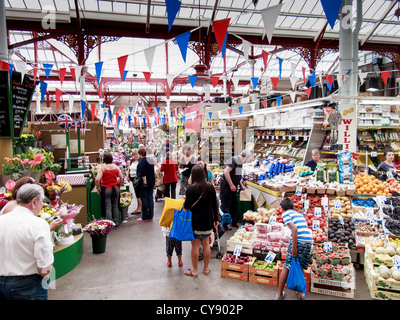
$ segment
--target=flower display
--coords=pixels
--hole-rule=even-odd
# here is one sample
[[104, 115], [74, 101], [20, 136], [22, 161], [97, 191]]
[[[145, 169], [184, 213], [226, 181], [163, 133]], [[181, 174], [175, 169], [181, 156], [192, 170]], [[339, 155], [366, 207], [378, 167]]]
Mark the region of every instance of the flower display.
[[64, 192], [68, 192], [72, 190], [72, 187], [69, 182], [65, 181], [54, 182], [49, 179], [47, 179], [46, 183], [44, 186], [44, 188], [48, 197], [50, 200], [52, 205], [63, 204], [60, 198], [60, 197]]
[[5, 162], [2, 166], [2, 170], [3, 174], [7, 175], [11, 175], [19, 173], [23, 170], [23, 168], [21, 164], [21, 159], [18, 157], [8, 158], [10, 157], [6, 157], [4, 158]]
[[83, 207], [83, 205], [76, 206], [75, 204], [71, 204], [73, 205], [63, 203], [59, 208], [58, 212], [60, 216], [60, 217], [63, 221], [62, 226], [57, 234], [62, 237], [67, 237], [72, 235], [73, 220]]
[[57, 208], [48, 203], [44, 203], [42, 208], [38, 215], [37, 216], [45, 220], [49, 223], [50, 223], [56, 218], [60, 217], [59, 208]]
[[0, 193], [0, 210], [10, 201], [12, 200], [12, 196], [11, 192], [7, 192], [5, 193]]
[[120, 196], [120, 207], [127, 207], [131, 204], [133, 197], [131, 193], [129, 192], [122, 192]]
[[83, 230], [84, 232], [88, 232], [91, 236], [99, 236], [108, 234], [113, 228], [115, 224], [112, 220], [95, 219], [84, 226]]

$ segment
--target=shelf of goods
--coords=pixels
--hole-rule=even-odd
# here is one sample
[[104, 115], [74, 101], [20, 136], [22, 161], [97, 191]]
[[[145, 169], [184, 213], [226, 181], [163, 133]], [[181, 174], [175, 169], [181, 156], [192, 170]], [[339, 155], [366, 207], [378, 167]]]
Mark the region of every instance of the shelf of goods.
[[233, 138], [232, 134], [212, 134], [208, 139], [208, 163], [215, 164], [222, 166], [234, 155], [234, 147]]

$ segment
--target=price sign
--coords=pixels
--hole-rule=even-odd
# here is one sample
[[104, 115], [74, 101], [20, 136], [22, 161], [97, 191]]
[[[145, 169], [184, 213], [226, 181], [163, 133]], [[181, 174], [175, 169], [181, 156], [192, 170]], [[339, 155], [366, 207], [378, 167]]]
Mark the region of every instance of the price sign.
[[304, 139], [304, 141], [307, 141], [308, 140], [308, 136], [305, 136]]
[[236, 245], [234, 250], [234, 254], [237, 258], [238, 257], [241, 255], [242, 246], [240, 245]]
[[393, 174], [389, 171], [387, 172], [386, 173], [388, 179], [389, 179], [393, 178]]
[[371, 225], [375, 226], [377, 223], [377, 219], [375, 217], [371, 217], [370, 219], [369, 217], [369, 221]]
[[285, 136], [283, 136], [283, 140], [286, 140], [287, 137]]
[[378, 152], [375, 151], [371, 152], [371, 157], [377, 157], [377, 153]]
[[299, 140], [299, 136], [296, 136], [295, 139], [297, 142]]
[[399, 256], [395, 256], [393, 257], [392, 258], [394, 267], [397, 269], [400, 269], [400, 258]]
[[269, 224], [273, 226], [276, 224], [276, 217], [275, 216], [271, 216], [269, 219]]
[[314, 216], [317, 217], [321, 217], [322, 213], [322, 211], [321, 207], [315, 207], [314, 210]]
[[344, 225], [344, 221], [342, 216], [340, 214], [339, 216], [339, 220], [340, 224]]
[[313, 230], [317, 230], [320, 229], [320, 221], [318, 220], [313, 220], [313, 222], [312, 226]]
[[376, 196], [377, 204], [380, 205], [384, 205], [386, 200], [386, 196]]
[[270, 250], [264, 260], [264, 261], [268, 262], [266, 263], [268, 264], [272, 263], [276, 256], [277, 255], [273, 252], [271, 251]]
[[302, 187], [296, 187], [295, 195], [300, 196], [301, 196], [302, 191]]
[[333, 250], [332, 247], [332, 242], [324, 242], [324, 251], [327, 252], [331, 252]]
[[334, 206], [336, 210], [341, 210], [341, 201], [339, 200], [334, 200]]
[[374, 215], [374, 209], [369, 207], [365, 208], [365, 211], [367, 218], [372, 218]]
[[305, 199], [307, 200], [304, 200], [304, 208], [306, 211], [309, 207], [309, 200]]
[[321, 201], [321, 205], [325, 207], [329, 205], [329, 200], [327, 196], [323, 196], [325, 197], [322, 197]]

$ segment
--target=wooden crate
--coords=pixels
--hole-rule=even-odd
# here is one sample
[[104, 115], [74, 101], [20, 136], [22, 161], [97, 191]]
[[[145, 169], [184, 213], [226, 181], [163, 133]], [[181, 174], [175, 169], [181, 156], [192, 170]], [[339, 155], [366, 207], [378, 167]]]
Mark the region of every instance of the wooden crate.
[[273, 286], [278, 286], [278, 275], [274, 276], [265, 275], [261, 274], [253, 273], [249, 273], [249, 282], [258, 283]]
[[277, 277], [278, 277], [279, 269], [281, 262], [278, 260], [274, 270], [270, 270], [258, 269], [253, 267], [253, 263], [257, 261], [255, 259], [251, 265], [249, 265], [249, 274], [255, 274], [264, 276]]
[[227, 240], [227, 252], [229, 252], [233, 253], [237, 244], [242, 246], [241, 253], [243, 255], [252, 255], [253, 253], [253, 244], [249, 243], [238, 242], [229, 240]]
[[311, 282], [310, 291], [314, 293], [340, 297], [354, 299], [355, 281], [354, 269], [352, 272], [353, 276], [351, 282], [344, 281], [332, 280], [319, 278], [315, 276], [313, 272], [311, 272]]
[[388, 288], [380, 283], [373, 280], [373, 278], [365, 265], [364, 267], [364, 272], [365, 280], [369, 289], [371, 298], [375, 299], [384, 300], [400, 300], [400, 291], [398, 290], [393, 290]]
[[244, 281], [248, 281], [249, 275], [249, 273], [245, 271], [234, 270], [224, 269], [221, 268], [221, 277], [235, 279]]

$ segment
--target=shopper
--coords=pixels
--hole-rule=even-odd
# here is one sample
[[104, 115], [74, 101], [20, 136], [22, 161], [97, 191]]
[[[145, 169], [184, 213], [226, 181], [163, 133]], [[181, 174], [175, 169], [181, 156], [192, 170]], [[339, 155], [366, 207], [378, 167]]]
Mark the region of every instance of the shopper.
[[166, 233], [166, 244], [167, 262], [167, 266], [170, 267], [172, 266], [172, 259], [173, 251], [175, 250], [176, 255], [178, 259], [178, 265], [180, 268], [183, 264], [182, 257], [182, 241], [177, 240], [172, 238], [169, 238], [170, 229], [169, 227]]
[[242, 165], [247, 162], [250, 155], [245, 149], [239, 156], [234, 156], [227, 161], [226, 167], [222, 176], [220, 184], [220, 188], [221, 210], [225, 213], [230, 213], [232, 220], [232, 225], [236, 227], [240, 227], [239, 219], [238, 206], [237, 192], [239, 188], [246, 191], [246, 187], [242, 184]]
[[170, 142], [169, 138], [166, 138], [165, 142], [161, 147], [161, 151], [163, 159], [165, 159], [167, 153], [170, 152], [172, 155], [173, 150], [173, 146]]
[[[198, 157], [197, 162], [197, 164], [201, 166], [203, 168], [205, 175], [206, 181], [212, 183], [210, 184], [214, 184], [213, 175], [211, 171], [207, 169], [207, 165], [204, 160], [200, 157]], [[191, 184], [192, 184], [191, 176], [188, 181], [189, 186]]]
[[312, 159], [305, 163], [305, 166], [310, 167], [312, 171], [316, 171], [315, 170], [318, 164], [318, 162], [320, 158], [320, 153], [318, 149], [313, 149], [312, 152]]
[[140, 222], [145, 221], [152, 221], [154, 214], [154, 207], [153, 190], [155, 183], [154, 162], [152, 157], [146, 157], [146, 150], [142, 148], [143, 149], [139, 149], [139, 155], [140, 159], [137, 168], [137, 176], [143, 178], [143, 183], [141, 184], [139, 193], [142, 200], [142, 217], [136, 220]]
[[393, 172], [397, 170], [396, 166], [397, 165], [393, 162], [395, 157], [394, 155], [394, 151], [391, 149], [386, 149], [385, 151], [384, 149], [384, 154], [385, 160], [379, 164], [378, 169], [386, 172]]
[[[137, 176], [137, 167], [139, 160], [139, 156], [137, 148], [132, 150], [132, 155], [130, 164], [129, 169], [129, 173], [127, 177], [127, 180], [133, 183], [135, 179]], [[139, 192], [140, 184], [142, 183], [142, 179], [139, 179], [139, 182], [137, 186], [133, 185], [135, 196], [136, 196], [138, 205], [136, 210], [132, 212], [134, 214], [141, 213], [142, 201], [141, 201]]]
[[171, 157], [171, 153], [167, 151], [165, 160], [162, 162], [161, 166], [160, 171], [164, 173], [163, 180], [163, 182], [165, 186], [165, 197], [170, 197], [168, 198], [176, 199], [176, 187], [178, 180], [177, 174], [178, 170], [178, 165], [176, 161]]
[[53, 254], [53, 243], [51, 238], [49, 224], [44, 220], [36, 216], [42, 208], [44, 197], [44, 191], [42, 187], [36, 184], [24, 184], [18, 191], [16, 200], [17, 204], [14, 210], [0, 217], [0, 300], [12, 300], [16, 299], [25, 300], [48, 300], [48, 281], [54, 259]]
[[188, 187], [188, 180], [191, 174], [192, 169], [195, 164], [195, 158], [191, 153], [191, 146], [187, 145], [182, 148], [184, 149], [183, 150], [184, 154], [179, 164], [179, 169], [183, 169], [183, 170], [181, 174], [180, 189], [180, 195], [185, 195], [187, 187]]
[[100, 168], [97, 175], [95, 179], [95, 183], [97, 190], [100, 195], [101, 200], [102, 216], [109, 220], [113, 220], [117, 227], [119, 224], [119, 210], [120, 188], [124, 183], [124, 178], [121, 171], [117, 165], [113, 164], [113, 156], [109, 153], [105, 153], [103, 157], [104, 166]]
[[[285, 295], [284, 289], [291, 266], [292, 258], [297, 257], [302, 268], [304, 269], [308, 269], [311, 255], [312, 241], [312, 236], [311, 231], [308, 227], [305, 219], [303, 215], [293, 210], [294, 206], [292, 201], [290, 198], [286, 198], [281, 202], [281, 206], [284, 211], [282, 217], [284, 222], [291, 230], [292, 234], [283, 269], [279, 277], [279, 284], [278, 291], [276, 295], [276, 300], [280, 300], [284, 299]], [[305, 294], [300, 292], [296, 292], [299, 299], [305, 299]]]
[[184, 272], [184, 275], [196, 277], [198, 276], [198, 263], [200, 244], [201, 243], [203, 250], [203, 259], [204, 263], [203, 272], [206, 276], [210, 273], [209, 264], [211, 252], [209, 241], [209, 238], [214, 229], [218, 224], [218, 205], [214, 186], [207, 182], [206, 182], [203, 168], [199, 165], [195, 165], [192, 170], [192, 182], [194, 183], [187, 188], [184, 209], [192, 211], [192, 226], [195, 239], [190, 242], [192, 246], [191, 251], [192, 269], [189, 269]]

